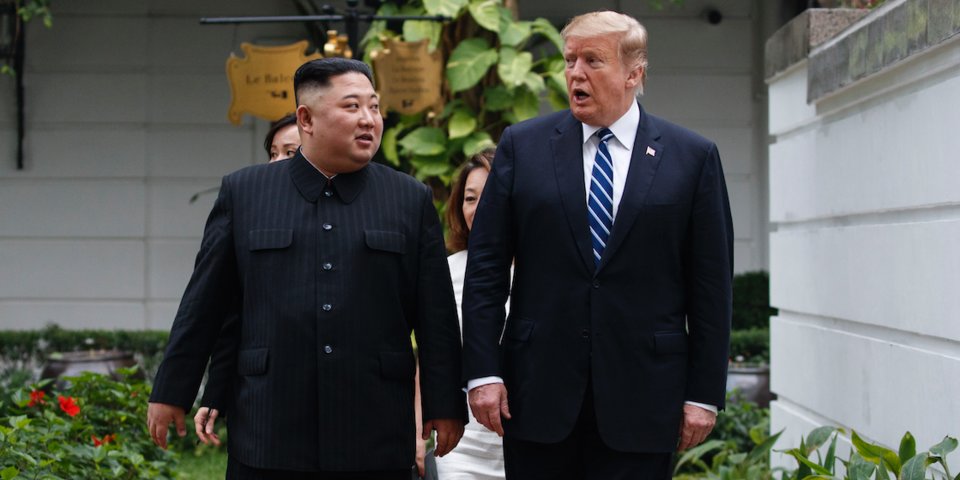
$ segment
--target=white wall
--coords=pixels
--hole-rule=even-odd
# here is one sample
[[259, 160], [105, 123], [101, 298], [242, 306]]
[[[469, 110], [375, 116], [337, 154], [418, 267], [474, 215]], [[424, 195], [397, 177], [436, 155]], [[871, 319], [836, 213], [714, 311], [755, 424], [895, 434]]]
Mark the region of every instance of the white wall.
[[223, 69], [227, 57], [243, 41], [261, 42], [300, 38], [303, 29], [288, 26], [200, 26], [200, 16], [292, 13], [288, 2], [226, 1], [88, 1], [54, 2], [54, 28], [47, 30], [34, 21], [27, 30], [25, 88], [27, 138], [24, 171], [15, 170], [16, 123], [13, 80], [0, 78], [0, 145], [0, 328], [39, 328], [52, 321], [68, 328], [168, 328], [189, 275], [213, 195], [205, 195], [192, 205], [187, 201], [194, 192], [218, 185], [221, 175], [263, 159], [261, 143], [264, 122], [247, 120], [240, 128], [226, 122], [230, 94]]
[[960, 296], [960, 188], [960, 134], [960, 41], [955, 38], [811, 104], [807, 104], [807, 65], [805, 61], [770, 81], [770, 219], [775, 230], [770, 236], [771, 303], [781, 311], [771, 324], [772, 388], [780, 397], [772, 406], [772, 431], [788, 428], [777, 448], [797, 445], [799, 438], [820, 424], [839, 425], [894, 448], [908, 429], [917, 438], [918, 450], [924, 450], [948, 435], [960, 435]]
[[[292, 14], [292, 2], [267, 2], [256, 0], [74, 0], [54, 3], [54, 26], [50, 31], [35, 23], [28, 28], [26, 78], [26, 169], [15, 170], [15, 107], [12, 79], [0, 78], [0, 157], [0, 329], [31, 329], [53, 322], [68, 328], [169, 328], [190, 273], [204, 223], [215, 196], [208, 194], [192, 205], [187, 201], [194, 193], [218, 185], [221, 175], [261, 160], [265, 122], [248, 120], [239, 128], [226, 121], [230, 93], [223, 70], [226, 59], [244, 41], [262, 43], [303, 39], [304, 30], [295, 24], [227, 26], [199, 25], [199, 17]], [[606, 5], [570, 1], [530, 0], [521, 2], [521, 17], [545, 16], [560, 23], [588, 9], [621, 8], [641, 19], [650, 31], [651, 69], [644, 104], [648, 111], [700, 132], [718, 143], [726, 172], [736, 229], [736, 271], [766, 269], [765, 166], [761, 47], [766, 34], [758, 30], [761, 0], [722, 1], [723, 23], [711, 27], [699, 15], [709, 2], [688, 0], [683, 7], [653, 13], [645, 1]]]

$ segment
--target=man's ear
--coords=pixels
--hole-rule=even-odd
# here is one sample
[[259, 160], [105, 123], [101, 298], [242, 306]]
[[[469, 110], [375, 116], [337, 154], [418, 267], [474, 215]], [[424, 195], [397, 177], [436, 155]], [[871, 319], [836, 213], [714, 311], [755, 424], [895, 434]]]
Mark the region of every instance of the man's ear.
[[297, 124], [301, 132], [313, 135], [313, 120], [309, 108], [305, 105], [299, 105], [296, 110], [296, 116]]
[[628, 89], [635, 90], [640, 84], [642, 80], [644, 71], [644, 67], [637, 67], [630, 72], [627, 78], [626, 82], [626, 86]]

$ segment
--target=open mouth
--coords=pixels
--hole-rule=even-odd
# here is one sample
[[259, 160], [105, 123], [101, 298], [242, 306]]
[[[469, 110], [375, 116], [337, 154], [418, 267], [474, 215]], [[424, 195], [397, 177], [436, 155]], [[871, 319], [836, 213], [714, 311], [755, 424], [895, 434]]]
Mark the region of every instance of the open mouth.
[[583, 101], [589, 98], [590, 96], [587, 92], [582, 89], [577, 88], [573, 90], [573, 95], [572, 95], [575, 100], [579, 102]]
[[366, 134], [360, 134], [355, 137], [357, 140], [364, 141], [372, 142], [374, 139], [373, 135], [368, 133], [364, 133]]

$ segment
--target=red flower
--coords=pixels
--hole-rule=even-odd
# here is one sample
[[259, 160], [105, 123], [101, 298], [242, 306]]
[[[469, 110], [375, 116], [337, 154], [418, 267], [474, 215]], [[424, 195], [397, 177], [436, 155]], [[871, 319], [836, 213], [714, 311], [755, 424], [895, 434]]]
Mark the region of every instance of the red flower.
[[96, 448], [102, 446], [100, 445], [105, 445], [115, 440], [115, 434], [107, 434], [102, 439], [98, 439], [95, 435], [91, 435], [91, 438]]
[[33, 390], [30, 394], [30, 400], [28, 403], [28, 407], [33, 407], [38, 404], [44, 404], [46, 403], [44, 399], [45, 395], [45, 392], [41, 390], [42, 391]]
[[80, 413], [80, 407], [76, 403], [74, 397], [65, 397], [61, 395], [58, 397], [59, 403], [61, 410], [71, 417], [73, 417]]

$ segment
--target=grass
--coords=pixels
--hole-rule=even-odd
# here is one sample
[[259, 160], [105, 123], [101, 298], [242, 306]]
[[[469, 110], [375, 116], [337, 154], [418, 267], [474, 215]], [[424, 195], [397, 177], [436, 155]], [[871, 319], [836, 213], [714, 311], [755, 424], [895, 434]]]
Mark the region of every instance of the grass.
[[181, 454], [180, 470], [178, 476], [178, 480], [220, 480], [224, 479], [227, 465], [227, 455], [225, 446], [217, 449], [208, 449], [202, 448], [197, 450], [197, 452], [185, 452]]

